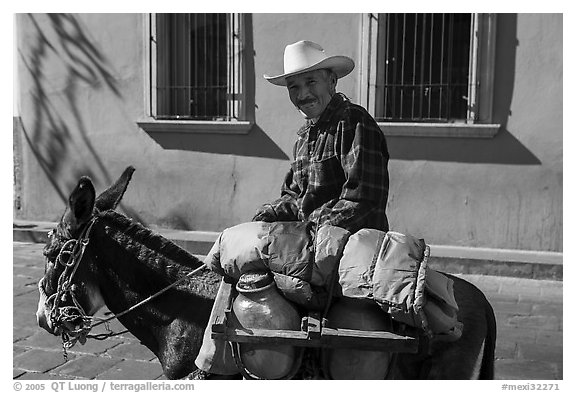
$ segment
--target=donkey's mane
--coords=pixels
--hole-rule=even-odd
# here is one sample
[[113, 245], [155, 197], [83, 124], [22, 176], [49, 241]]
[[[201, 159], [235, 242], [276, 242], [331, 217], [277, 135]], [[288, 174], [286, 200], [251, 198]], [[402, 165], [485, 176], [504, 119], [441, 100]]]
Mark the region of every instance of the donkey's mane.
[[197, 258], [171, 241], [127, 217], [113, 210], [110, 210], [99, 213], [99, 217], [103, 222], [109, 235], [117, 242], [122, 245], [141, 261], [146, 261], [148, 265], [162, 275], [169, 281], [173, 281], [192, 270], [202, 265], [202, 262]]

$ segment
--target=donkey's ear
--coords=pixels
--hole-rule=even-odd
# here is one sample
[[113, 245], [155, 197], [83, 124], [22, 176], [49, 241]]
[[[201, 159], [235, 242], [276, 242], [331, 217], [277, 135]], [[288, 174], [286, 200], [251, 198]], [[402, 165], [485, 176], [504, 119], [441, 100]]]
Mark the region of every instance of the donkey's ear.
[[88, 177], [84, 176], [79, 181], [69, 198], [69, 207], [75, 218], [77, 223], [83, 223], [91, 217], [93, 211], [95, 200], [95, 190], [91, 180]]
[[123, 173], [117, 181], [105, 191], [97, 197], [96, 202], [96, 208], [100, 211], [110, 210], [115, 209], [121, 200], [125, 192], [130, 181], [135, 168], [130, 166], [125, 169]]

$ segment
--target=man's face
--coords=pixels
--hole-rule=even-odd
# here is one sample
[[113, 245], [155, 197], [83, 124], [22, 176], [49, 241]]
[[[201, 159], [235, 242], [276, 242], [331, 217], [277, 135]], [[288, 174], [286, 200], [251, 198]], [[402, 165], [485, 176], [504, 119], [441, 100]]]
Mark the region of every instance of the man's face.
[[336, 79], [331, 77], [329, 72], [325, 70], [315, 70], [286, 78], [287, 86], [291, 102], [309, 118], [318, 118], [322, 113], [330, 101], [335, 89]]

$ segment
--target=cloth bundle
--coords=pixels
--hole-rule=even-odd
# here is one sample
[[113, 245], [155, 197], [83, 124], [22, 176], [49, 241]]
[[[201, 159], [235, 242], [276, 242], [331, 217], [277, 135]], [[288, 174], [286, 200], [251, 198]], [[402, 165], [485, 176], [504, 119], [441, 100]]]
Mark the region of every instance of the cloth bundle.
[[409, 235], [391, 231], [385, 232], [373, 229], [362, 229], [349, 237], [338, 267], [338, 294], [347, 297], [373, 300], [395, 320], [422, 329], [427, 333], [446, 340], [456, 340], [462, 335], [462, 324], [457, 319], [458, 306], [454, 297], [453, 282], [450, 278], [443, 274], [428, 268], [429, 248], [422, 239], [417, 239]]
[[[310, 223], [291, 221], [287, 222], [248, 222], [224, 230], [217, 239], [204, 261], [213, 271], [231, 278], [236, 281], [246, 272], [267, 270], [273, 273], [277, 287], [286, 298], [310, 310], [324, 310], [330, 300], [331, 295], [373, 300], [395, 320], [422, 329], [429, 334], [449, 340], [458, 339], [462, 332], [462, 325], [457, 319], [458, 307], [454, 297], [453, 281], [445, 275], [428, 268], [427, 263], [429, 248], [422, 239], [392, 231], [384, 232], [373, 229], [362, 229], [352, 235], [343, 228], [327, 225], [316, 228]], [[337, 284], [330, 290], [335, 279]]]
[[219, 236], [203, 262], [216, 272], [229, 277], [236, 281], [246, 272], [265, 270], [273, 272], [277, 287], [286, 298], [310, 310], [323, 310], [329, 301], [329, 288], [350, 233], [346, 230], [335, 226], [323, 226], [315, 229], [311, 223], [295, 221], [269, 223], [256, 221], [240, 224], [224, 230]]

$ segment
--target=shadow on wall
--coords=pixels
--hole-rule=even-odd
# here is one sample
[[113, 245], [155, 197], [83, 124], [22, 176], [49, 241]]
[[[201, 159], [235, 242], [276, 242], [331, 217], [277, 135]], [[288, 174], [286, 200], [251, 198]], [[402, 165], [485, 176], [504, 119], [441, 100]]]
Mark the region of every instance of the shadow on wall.
[[[29, 14], [21, 18], [28, 18], [32, 31], [28, 32], [33, 38], [27, 41], [28, 52], [20, 53], [21, 64], [25, 67], [19, 72], [28, 72], [32, 80], [31, 93], [33, 100], [33, 112], [28, 115], [34, 122], [21, 129], [26, 141], [48, 179], [61, 199], [66, 202], [70, 191], [75, 185], [79, 177], [85, 175], [104, 187], [112, 183], [112, 177], [87, 136], [87, 130], [80, 110], [78, 93], [87, 86], [92, 89], [109, 89], [117, 97], [121, 96], [113, 73], [105, 57], [84, 32], [84, 28], [76, 16], [67, 14]], [[46, 69], [55, 66], [54, 59], [60, 62], [64, 70], [65, 84], [63, 89], [66, 102], [66, 112], [72, 113], [75, 123], [72, 128], [61, 115], [61, 110], [51, 103], [49, 86], [51, 81], [46, 79]], [[80, 153], [72, 147], [81, 142], [88, 150], [90, 157], [74, 157]], [[70, 167], [69, 162], [85, 162], [81, 166]]]
[[146, 133], [165, 149], [170, 150], [180, 150], [220, 154], [229, 154], [233, 155], [276, 159], [281, 160], [287, 160], [291, 159], [285, 153], [258, 125], [254, 124], [248, 134], [222, 134], [200, 133], [186, 133], [188, 134], [145, 131]]
[[401, 137], [386, 137], [391, 159], [408, 160], [418, 160], [452, 162], [469, 163], [521, 165], [541, 165], [541, 161], [507, 130], [501, 129], [495, 137], [490, 139], [476, 138], [439, 138], [435, 137], [423, 138]]
[[522, 165], [541, 165], [541, 161], [512, 134], [507, 129], [507, 123], [511, 114], [511, 105], [514, 88], [516, 61], [516, 51], [519, 44], [517, 37], [517, 14], [497, 14], [497, 41], [495, 62], [494, 88], [492, 122], [501, 125], [501, 129], [495, 137], [490, 139], [476, 138], [441, 138], [387, 137], [390, 155], [392, 159], [408, 160], [419, 160], [470, 163]]

